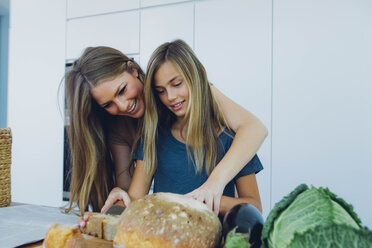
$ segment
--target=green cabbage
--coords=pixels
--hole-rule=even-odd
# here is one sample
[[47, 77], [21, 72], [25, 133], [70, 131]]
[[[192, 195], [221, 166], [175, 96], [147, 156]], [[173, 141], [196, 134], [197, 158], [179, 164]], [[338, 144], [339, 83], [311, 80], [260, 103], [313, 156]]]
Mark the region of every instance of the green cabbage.
[[362, 227], [361, 222], [357, 215], [353, 210], [352, 206], [331, 192], [326, 188], [310, 188], [306, 185], [302, 184], [276, 204], [268, 216], [263, 228], [261, 236], [264, 248], [287, 248], [316, 247], [329, 248], [338, 247], [357, 248], [372, 247], [372, 232], [365, 227]]
[[249, 241], [248, 243], [249, 235], [250, 234], [246, 234], [238, 233], [236, 232], [236, 228], [234, 228], [227, 234], [225, 242], [224, 248], [249, 248], [250, 246]]

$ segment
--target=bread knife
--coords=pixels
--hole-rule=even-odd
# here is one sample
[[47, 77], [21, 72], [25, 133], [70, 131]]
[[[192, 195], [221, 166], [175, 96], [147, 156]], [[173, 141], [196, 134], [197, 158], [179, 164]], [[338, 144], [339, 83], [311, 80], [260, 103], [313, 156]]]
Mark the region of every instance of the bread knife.
[[117, 201], [114, 205], [110, 206], [104, 213], [104, 214], [115, 215], [121, 215], [121, 214], [125, 209], [126, 208], [123, 201]]

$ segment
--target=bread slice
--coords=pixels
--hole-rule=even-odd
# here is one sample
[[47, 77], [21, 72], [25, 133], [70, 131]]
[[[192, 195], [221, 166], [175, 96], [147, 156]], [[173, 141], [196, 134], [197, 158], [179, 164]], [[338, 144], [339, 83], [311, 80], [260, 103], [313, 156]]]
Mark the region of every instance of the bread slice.
[[103, 239], [111, 241], [114, 239], [117, 230], [116, 226], [118, 222], [119, 218], [119, 216], [109, 215], [97, 213], [95, 213], [91, 216], [90, 216], [88, 221], [85, 226], [82, 230], [83, 233]]
[[102, 223], [104, 219], [104, 216], [101, 214], [96, 213], [98, 214], [93, 214], [93, 215], [89, 217], [89, 219], [86, 224], [86, 225], [82, 230], [83, 233], [86, 234], [97, 237], [101, 239], [103, 238], [102, 227], [103, 224]]
[[117, 226], [119, 219], [120, 216], [116, 215], [105, 215], [105, 217], [103, 221], [103, 232], [102, 230], [103, 235], [103, 239], [111, 241], [113, 241], [117, 231]]
[[97, 238], [86, 234], [82, 234], [78, 227], [72, 227], [65, 225], [63, 225], [56, 223], [48, 230], [46, 237], [44, 240], [43, 247], [46, 248], [106, 248], [113, 248], [113, 242]]
[[44, 247], [47, 248], [63, 248], [76, 247], [75, 242], [78, 240], [83, 239], [82, 234], [78, 227], [72, 227], [56, 223], [51, 226], [51, 227], [48, 231], [44, 240]]

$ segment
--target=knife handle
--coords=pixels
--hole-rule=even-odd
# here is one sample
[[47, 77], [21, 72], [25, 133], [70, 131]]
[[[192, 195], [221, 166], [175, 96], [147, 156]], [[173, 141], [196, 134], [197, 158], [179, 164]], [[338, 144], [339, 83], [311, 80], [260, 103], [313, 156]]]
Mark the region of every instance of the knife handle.
[[117, 203], [116, 201], [114, 205], [125, 206], [124, 202], [122, 200], [118, 200]]

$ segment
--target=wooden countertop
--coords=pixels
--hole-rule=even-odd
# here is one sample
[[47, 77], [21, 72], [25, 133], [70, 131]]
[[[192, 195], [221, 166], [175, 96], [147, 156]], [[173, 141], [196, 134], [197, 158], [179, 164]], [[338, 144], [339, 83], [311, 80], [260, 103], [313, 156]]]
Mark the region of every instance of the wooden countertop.
[[39, 242], [32, 243], [30, 244], [19, 246], [16, 248], [37, 248], [42, 247], [42, 245], [43, 241], [39, 241]]

